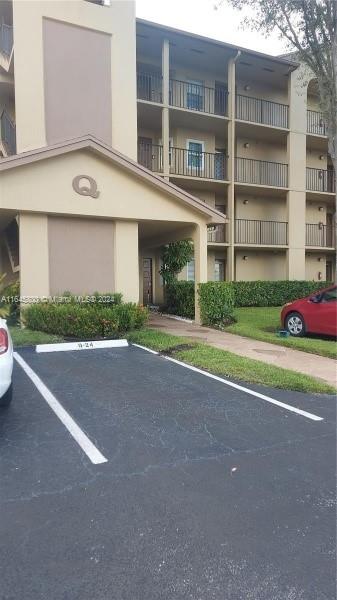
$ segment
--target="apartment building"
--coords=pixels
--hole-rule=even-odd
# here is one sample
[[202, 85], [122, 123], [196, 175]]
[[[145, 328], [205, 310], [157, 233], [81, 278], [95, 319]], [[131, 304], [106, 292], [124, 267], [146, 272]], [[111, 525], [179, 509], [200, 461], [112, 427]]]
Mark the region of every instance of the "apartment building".
[[194, 242], [195, 257], [180, 276], [197, 281], [230, 279], [333, 279], [335, 246], [333, 224], [335, 181], [327, 149], [326, 132], [313, 82], [296, 63], [136, 19], [134, 2], [128, 0], [35, 2], [4, 0], [0, 4], [0, 102], [1, 125], [0, 146], [0, 272], [6, 272], [9, 279], [20, 277], [23, 295], [32, 296], [60, 293], [67, 289], [80, 293], [101, 289], [121, 291], [128, 300], [158, 303], [162, 298], [162, 283], [159, 275], [161, 246], [170, 241], [189, 238]]

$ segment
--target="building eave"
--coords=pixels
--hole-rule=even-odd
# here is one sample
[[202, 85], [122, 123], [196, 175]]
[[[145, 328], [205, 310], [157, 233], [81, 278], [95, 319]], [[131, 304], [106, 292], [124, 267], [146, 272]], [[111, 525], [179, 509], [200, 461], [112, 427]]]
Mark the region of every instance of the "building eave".
[[299, 62], [289, 60], [279, 56], [275, 56], [255, 51], [250, 49], [211, 38], [171, 27], [154, 22], [138, 18], [136, 20], [136, 24], [154, 28], [161, 31], [172, 34], [191, 38], [195, 40], [231, 51], [235, 54], [239, 51], [241, 51], [242, 55], [248, 55], [259, 59], [272, 61], [289, 67], [290, 70], [294, 70], [299, 67]]

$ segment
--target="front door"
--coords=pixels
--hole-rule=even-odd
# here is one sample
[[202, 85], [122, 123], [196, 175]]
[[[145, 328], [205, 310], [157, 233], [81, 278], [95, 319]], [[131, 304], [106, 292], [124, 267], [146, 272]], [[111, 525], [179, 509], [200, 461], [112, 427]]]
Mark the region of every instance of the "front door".
[[145, 306], [149, 305], [153, 303], [153, 295], [152, 272], [152, 258], [144, 258], [143, 261], [143, 303]]
[[218, 115], [227, 115], [227, 88], [225, 84], [216, 81], [215, 84], [214, 110], [214, 113]]
[[333, 266], [332, 261], [327, 261], [326, 264], [326, 281], [330, 282], [333, 281]]
[[215, 159], [214, 178], [218, 180], [225, 180], [226, 178], [226, 151], [223, 149], [216, 149], [215, 152]]
[[334, 231], [333, 214], [331, 213], [327, 213], [326, 218], [326, 246], [329, 247], [333, 247], [334, 245]]
[[138, 162], [142, 165], [152, 171], [153, 150], [152, 145], [152, 138], [143, 137], [139, 136], [138, 139]]

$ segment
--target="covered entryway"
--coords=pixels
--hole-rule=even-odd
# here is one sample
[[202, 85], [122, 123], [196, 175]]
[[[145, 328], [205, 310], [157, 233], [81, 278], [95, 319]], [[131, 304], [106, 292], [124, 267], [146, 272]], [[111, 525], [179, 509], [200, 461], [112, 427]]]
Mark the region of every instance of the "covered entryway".
[[[140, 302], [160, 301], [161, 289], [158, 264], [160, 248], [163, 244], [181, 239], [190, 239], [194, 242], [196, 284], [207, 280], [207, 224], [224, 223], [226, 218], [214, 208], [175, 186], [90, 136], [35, 150], [3, 160], [0, 165], [1, 176], [0, 215], [10, 210], [19, 215], [20, 231], [20, 275], [22, 295], [35, 297], [59, 295], [67, 291], [77, 294], [89, 294], [95, 291], [122, 293], [125, 301]], [[144, 263], [146, 272], [146, 287], [144, 291]]]

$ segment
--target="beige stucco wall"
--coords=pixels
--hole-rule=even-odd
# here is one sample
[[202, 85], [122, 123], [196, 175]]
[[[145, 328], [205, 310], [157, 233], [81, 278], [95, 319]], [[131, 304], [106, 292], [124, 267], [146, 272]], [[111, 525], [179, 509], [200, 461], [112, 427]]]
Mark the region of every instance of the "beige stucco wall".
[[261, 197], [249, 194], [237, 193], [235, 205], [235, 217], [238, 219], [249, 219], [283, 221], [287, 221], [286, 198], [272, 197]]
[[[306, 154], [306, 166], [311, 168], [322, 169], [327, 169], [327, 157], [328, 159], [327, 151], [312, 148], [308, 147]], [[323, 159], [319, 158], [323, 155]]]
[[[326, 204], [318, 201], [310, 201], [312, 200], [306, 202], [306, 223], [326, 223], [328, 208]], [[330, 207], [329, 213], [332, 209]], [[318, 210], [321, 208], [323, 210]]]
[[[247, 128], [247, 135], [243, 137], [241, 133], [236, 139], [236, 156], [244, 158], [276, 162], [283, 163], [287, 163], [286, 146], [280, 143], [270, 143], [263, 139], [259, 139], [251, 136]], [[249, 149], [243, 146], [247, 143], [249, 144]]]
[[[324, 253], [307, 253], [305, 260], [305, 275], [307, 280], [315, 280], [313, 281], [325, 280], [326, 276], [326, 257]], [[319, 279], [319, 272], [322, 275]]]
[[114, 249], [113, 222], [109, 221], [82, 219], [76, 218], [48, 217], [48, 246], [50, 294], [62, 294], [65, 290], [78, 294], [92, 293], [96, 291], [103, 292], [114, 292]]
[[[285, 252], [262, 252], [247, 250], [248, 249], [240, 250], [237, 249], [235, 253], [235, 260], [236, 280], [246, 280], [250, 281], [257, 280], [282, 280], [286, 279], [286, 257]], [[247, 255], [247, 260], [242, 259]]]
[[[136, 68], [135, 3], [129, 0], [114, 0], [110, 6], [101, 6], [88, 2], [59, 0], [55, 2], [47, 2], [39, 0], [33, 2], [13, 0], [13, 19], [15, 35], [15, 79], [17, 138], [19, 152], [46, 145], [43, 43], [43, 32], [42, 23], [45, 18], [108, 34], [111, 39], [111, 87], [113, 91], [110, 108], [112, 127], [111, 146], [136, 159], [137, 134], [136, 115]], [[73, 55], [69, 52], [69, 62]]]
[[[288, 104], [286, 80], [282, 86], [283, 81], [279, 86], [274, 82], [261, 81], [256, 77], [258, 68], [241, 67], [238, 69], [237, 80], [237, 92], [238, 94], [266, 100], [276, 102], [283, 104]], [[249, 86], [249, 90], [244, 89]]]
[[215, 207], [216, 197], [216, 193], [212, 190], [208, 190], [206, 187], [203, 189], [194, 190], [189, 187], [184, 187], [184, 189], [193, 195], [196, 195], [201, 199], [208, 205], [214, 207]]
[[44, 82], [46, 140], [48, 145], [68, 139], [77, 138], [84, 134], [89, 133], [108, 144], [112, 144], [112, 125], [111, 52], [112, 38], [109, 34], [48, 19], [43, 19]]

